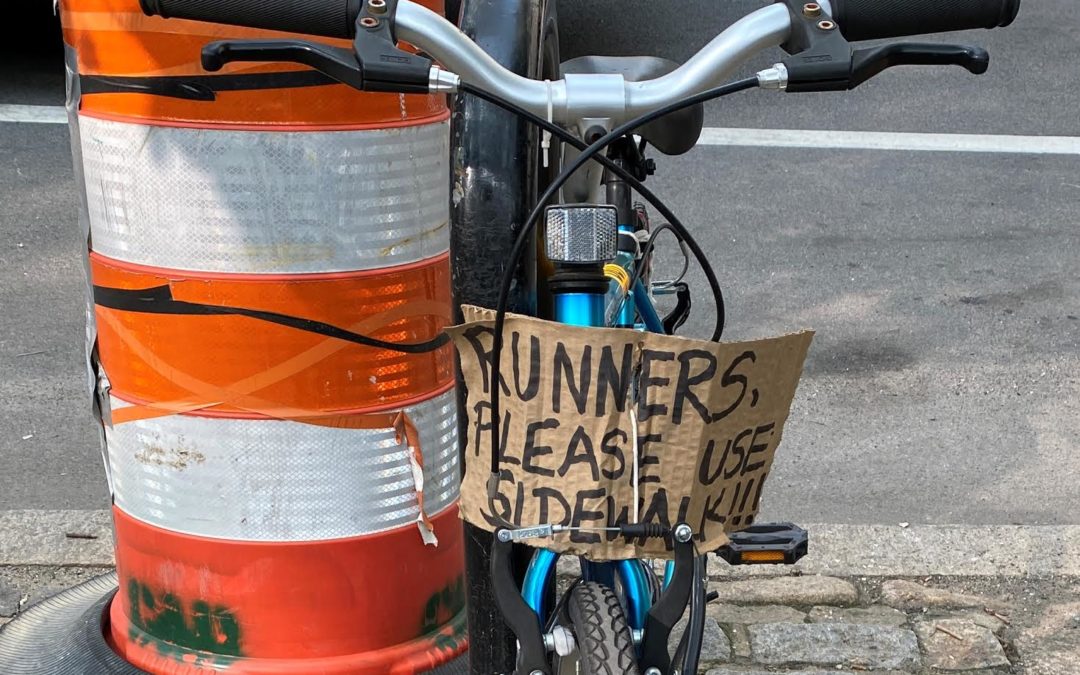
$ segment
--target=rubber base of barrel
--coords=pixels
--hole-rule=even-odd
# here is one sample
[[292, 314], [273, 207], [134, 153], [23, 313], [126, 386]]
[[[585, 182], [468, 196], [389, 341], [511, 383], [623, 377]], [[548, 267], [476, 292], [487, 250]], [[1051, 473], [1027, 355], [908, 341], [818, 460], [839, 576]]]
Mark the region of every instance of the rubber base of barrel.
[[[84, 583], [45, 600], [29, 609], [0, 630], [0, 672], [4, 675], [149, 675], [124, 661], [109, 647], [104, 638], [104, 627], [110, 602], [117, 589], [116, 574], [107, 574]], [[468, 654], [431, 672], [433, 675], [468, 675]]]
[[0, 632], [0, 673], [11, 675], [145, 675], [143, 671], [129, 665], [110, 648], [104, 639], [103, 622], [109, 603], [117, 588], [116, 574], [109, 574], [91, 580], [45, 600], [29, 609]]

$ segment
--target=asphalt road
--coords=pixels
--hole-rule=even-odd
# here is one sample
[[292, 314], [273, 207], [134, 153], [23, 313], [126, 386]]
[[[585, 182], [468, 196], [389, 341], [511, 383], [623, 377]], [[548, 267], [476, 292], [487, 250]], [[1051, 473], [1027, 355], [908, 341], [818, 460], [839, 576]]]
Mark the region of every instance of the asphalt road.
[[[976, 77], [959, 68], [898, 68], [852, 92], [779, 95], [759, 92], [714, 103], [708, 108], [706, 122], [709, 126], [999, 134], [1076, 135], [1080, 130], [1077, 102], [1080, 97], [1080, 38], [1080, 4], [1072, 0], [1025, 0], [1014, 24], [1006, 29], [916, 37], [909, 40], [981, 45], [991, 52], [991, 68], [985, 75]], [[564, 59], [589, 53], [619, 55], [652, 54], [682, 62], [710, 41], [718, 32], [746, 14], [768, 4], [763, 0], [575, 0], [560, 3], [560, 33]], [[779, 49], [765, 51], [737, 74], [748, 75], [779, 60], [785, 55]], [[678, 11], [656, 11], [664, 6]]]
[[[713, 260], [726, 290], [730, 338], [760, 336], [809, 327], [818, 332], [764, 502], [765, 517], [833, 523], [1071, 524], [1080, 514], [1080, 213], [1080, 156], [1056, 156], [702, 147], [681, 158], [660, 158], [654, 187], [693, 229]], [[62, 126], [0, 123], [0, 373], [0, 509], [96, 509], [108, 504], [85, 386], [83, 351], [84, 284], [67, 134]], [[1080, 45], [1075, 32], [1080, 12], [1075, 0], [1028, 0], [1014, 28], [952, 37], [991, 47], [993, 70], [980, 79], [959, 71], [912, 70], [886, 74], [849, 95], [786, 95], [753, 92], [709, 106], [708, 126], [1080, 136]], [[756, 2], [679, 2], [679, 12], [656, 12], [657, 2], [595, 0], [563, 8], [565, 52], [579, 55], [588, 40], [604, 53], [658, 53], [680, 60]], [[0, 103], [61, 104], [63, 97], [59, 55], [44, 38], [35, 54], [0, 53]], [[711, 321], [707, 296], [700, 294], [688, 333], [706, 335]], [[766, 54], [755, 67], [771, 64], [777, 57]]]

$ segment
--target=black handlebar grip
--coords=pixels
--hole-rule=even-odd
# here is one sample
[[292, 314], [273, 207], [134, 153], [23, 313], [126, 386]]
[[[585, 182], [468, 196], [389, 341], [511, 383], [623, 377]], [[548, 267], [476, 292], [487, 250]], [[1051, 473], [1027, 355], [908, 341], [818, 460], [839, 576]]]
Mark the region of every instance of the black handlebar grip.
[[314, 35], [332, 38], [352, 38], [355, 33], [355, 22], [362, 6], [362, 0], [139, 0], [145, 14], [256, 28]]
[[841, 32], [847, 40], [854, 41], [983, 28], [1006, 27], [1016, 18], [1021, 0], [831, 0], [833, 15]]

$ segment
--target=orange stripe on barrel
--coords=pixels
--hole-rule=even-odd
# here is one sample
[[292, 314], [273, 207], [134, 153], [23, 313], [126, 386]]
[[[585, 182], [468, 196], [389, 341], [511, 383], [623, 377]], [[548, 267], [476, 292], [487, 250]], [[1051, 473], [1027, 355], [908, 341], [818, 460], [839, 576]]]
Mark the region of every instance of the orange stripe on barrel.
[[465, 650], [461, 530], [455, 505], [431, 519], [440, 542], [437, 548], [424, 546], [414, 526], [370, 536], [319, 542], [291, 543], [258, 543], [198, 538], [155, 528], [114, 509], [117, 543], [116, 556], [120, 590], [110, 610], [112, 644], [132, 665], [157, 674], [202, 675], [224, 671], [252, 675], [354, 675], [425, 672], [453, 659]]
[[[89, 94], [83, 97], [80, 110], [97, 114], [167, 122], [246, 125], [250, 124], [334, 126], [361, 123], [393, 122], [436, 115], [445, 111], [445, 97], [433, 96], [358, 93], [343, 84], [282, 89], [218, 92], [213, 103], [131, 92]], [[212, 40], [294, 38], [317, 41], [349, 48], [350, 42], [149, 16], [142, 14], [138, 0], [61, 0], [61, 13], [65, 42], [75, 50], [79, 74], [112, 77], [160, 77], [207, 76], [199, 61], [201, 48]], [[288, 72], [305, 68], [280, 64], [238, 64], [229, 67], [224, 73]], [[444, 0], [417, 0], [429, 8], [442, 14]]]
[[[428, 353], [410, 354], [355, 343], [308, 330], [248, 316], [127, 311], [96, 306], [100, 362], [116, 394], [130, 401], [191, 403], [207, 412], [277, 417], [275, 410], [358, 411], [405, 401], [445, 388], [453, 381], [452, 350], [448, 344]], [[239, 308], [312, 321], [390, 342], [421, 343], [437, 338], [450, 321], [449, 268], [445, 254], [419, 263], [372, 273], [259, 277], [198, 274], [155, 269], [119, 262], [91, 253], [91, 272], [94, 286], [122, 291], [156, 289], [169, 293], [174, 301], [197, 306]], [[254, 410], [241, 399], [256, 397], [264, 408]]]

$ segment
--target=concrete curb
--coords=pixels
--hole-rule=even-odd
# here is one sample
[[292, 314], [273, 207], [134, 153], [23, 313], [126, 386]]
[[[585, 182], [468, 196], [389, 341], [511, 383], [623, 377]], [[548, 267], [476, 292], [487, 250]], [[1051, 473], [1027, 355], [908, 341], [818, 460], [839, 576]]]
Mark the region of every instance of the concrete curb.
[[[1080, 526], [967, 526], [931, 525], [906, 527], [878, 525], [807, 524], [811, 536], [810, 555], [795, 567], [803, 573], [837, 576], [984, 576], [1003, 577], [1044, 576], [1080, 576]], [[108, 511], [17, 510], [0, 512], [0, 566], [108, 566], [113, 564], [111, 523]], [[712, 576], [790, 573], [791, 567], [730, 568], [715, 558], [709, 562]]]
[[86, 566], [101, 567], [114, 565], [112, 528], [109, 511], [18, 510], [14, 511], [0, 511], [0, 566]]

